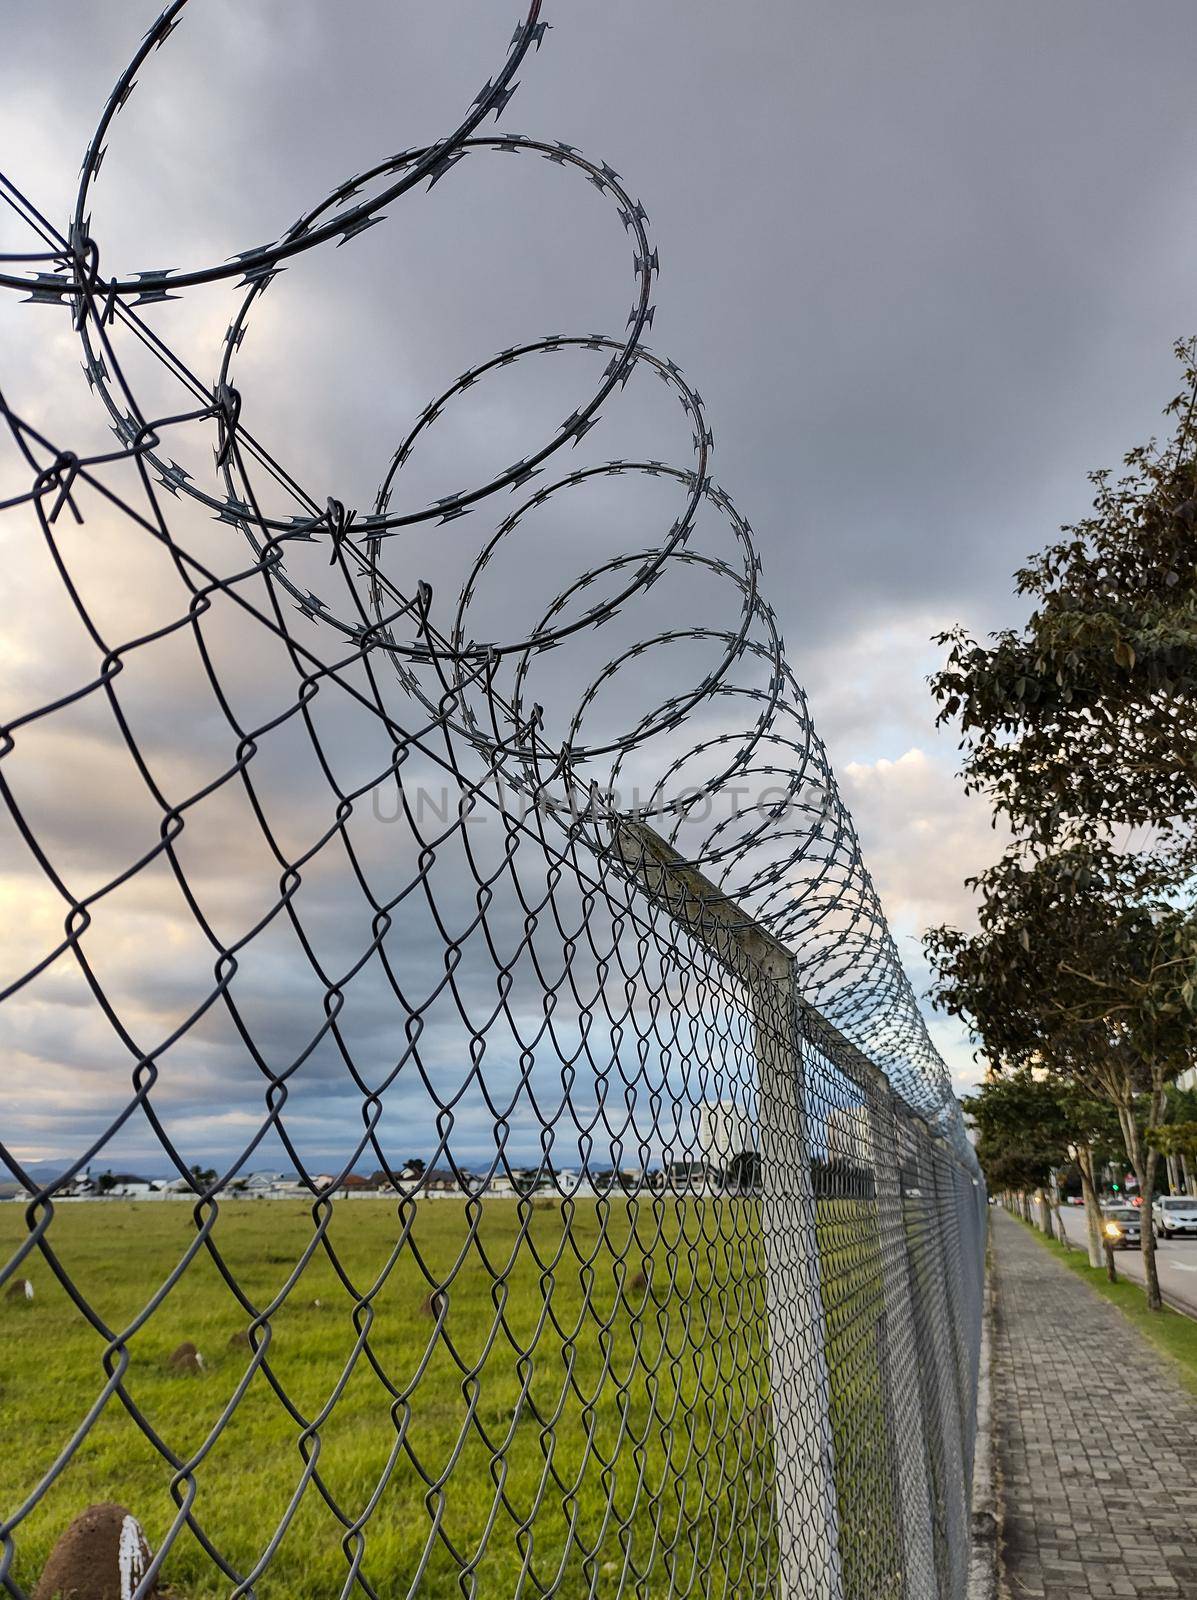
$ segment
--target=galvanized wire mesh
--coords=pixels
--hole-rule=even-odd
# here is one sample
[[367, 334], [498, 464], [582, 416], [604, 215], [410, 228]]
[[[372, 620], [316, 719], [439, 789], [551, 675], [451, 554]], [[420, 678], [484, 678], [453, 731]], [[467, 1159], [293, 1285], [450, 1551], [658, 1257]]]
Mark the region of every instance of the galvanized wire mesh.
[[[477, 130], [505, 106], [547, 27], [534, 0], [502, 64], [449, 137], [350, 178], [276, 241], [195, 271], [105, 276], [90, 222], [93, 191], [112, 123], [185, 7], [174, 0], [151, 29], [104, 110], [64, 232], [5, 176], [0, 192], [31, 243], [8, 256], [0, 281], [72, 333], [116, 447], [73, 452], [56, 436], [52, 405], [6, 375], [3, 505], [22, 587], [0, 743], [9, 929], [1, 1016], [12, 1066], [4, 1237], [6, 1401], [18, 1440], [0, 1469], [5, 1592], [29, 1596], [56, 1535], [90, 1500], [121, 1500], [143, 1521], [156, 1556], [136, 1595], [416, 1595], [791, 1596], [954, 1600], [963, 1594], [985, 1213], [978, 1171], [767, 600], [749, 526], [711, 476], [712, 435], [700, 397], [677, 366], [645, 348], [658, 270], [645, 211], [613, 170], [560, 143]], [[416, 419], [388, 466], [369, 514], [314, 492], [250, 432], [234, 369], [250, 315], [285, 261], [361, 231], [481, 150], [547, 160], [590, 180], [632, 238], [636, 292], [624, 333], [529, 340], [471, 368]], [[564, 351], [595, 363], [591, 396], [511, 468], [427, 505], [404, 500], [404, 472], [443, 412], [495, 372]], [[520, 538], [542, 509], [617, 478], [655, 479], [677, 498], [661, 538], [541, 583]], [[693, 458], [558, 463], [628, 386], [662, 379], [691, 425]], [[144, 309], [202, 283], [238, 278], [244, 293], [209, 387], [157, 335]], [[489, 522], [463, 540], [463, 579], [445, 603], [404, 561], [410, 532], [474, 510]], [[178, 388], [174, 411], [146, 417], [127, 374], [131, 350], [160, 362]], [[504, 563], [519, 576], [527, 623], [492, 576]], [[198, 439], [216, 447], [211, 482], [185, 467]], [[38, 652], [22, 654], [21, 613], [37, 615]]]

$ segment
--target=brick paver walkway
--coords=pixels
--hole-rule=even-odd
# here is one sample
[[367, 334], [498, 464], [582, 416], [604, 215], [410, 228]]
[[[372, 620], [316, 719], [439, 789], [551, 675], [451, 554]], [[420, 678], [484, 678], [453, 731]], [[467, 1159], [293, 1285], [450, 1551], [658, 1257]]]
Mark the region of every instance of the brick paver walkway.
[[1005, 1494], [1005, 1561], [1013, 1600], [1105, 1600], [1109, 1597], [1171, 1597], [1197, 1600], [1197, 1401], [1181, 1387], [1170, 1364], [1150, 1347], [1118, 1311], [1053, 1258], [1021, 1225], [994, 1207], [995, 1324], [993, 1413]]

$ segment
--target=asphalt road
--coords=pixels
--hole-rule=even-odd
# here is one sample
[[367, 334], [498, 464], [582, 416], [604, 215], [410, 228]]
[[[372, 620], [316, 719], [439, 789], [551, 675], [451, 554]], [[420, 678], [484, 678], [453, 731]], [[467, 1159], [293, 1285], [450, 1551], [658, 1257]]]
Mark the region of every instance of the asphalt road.
[[[1157, 1250], [1157, 1265], [1161, 1291], [1166, 1301], [1197, 1319], [1197, 1234], [1161, 1242]], [[1115, 1261], [1118, 1272], [1140, 1283], [1145, 1281], [1140, 1251], [1136, 1248], [1115, 1250]], [[1086, 1248], [1084, 1213], [1081, 1207], [1062, 1206], [1062, 1211], [1070, 1243]]]

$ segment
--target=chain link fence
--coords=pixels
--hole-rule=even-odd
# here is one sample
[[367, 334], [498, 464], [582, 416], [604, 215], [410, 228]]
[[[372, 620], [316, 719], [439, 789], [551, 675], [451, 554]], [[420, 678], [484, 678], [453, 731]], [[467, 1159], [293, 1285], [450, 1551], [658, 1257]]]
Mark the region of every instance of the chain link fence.
[[[149, 1544], [119, 1542], [122, 1593], [134, 1596], [782, 1597], [808, 1600], [962, 1600], [987, 1204], [945, 1068], [928, 1037], [762, 585], [750, 526], [711, 475], [712, 433], [699, 395], [677, 366], [646, 349], [658, 269], [645, 210], [612, 169], [559, 142], [482, 131], [546, 41], [539, 0], [452, 135], [349, 178], [275, 241], [187, 271], [108, 275], [94, 184], [120, 112], [186, 9], [174, 0], [148, 32], [105, 106], [63, 231], [5, 174], [0, 193], [19, 240], [0, 263], [5, 315], [48, 319], [36, 369], [5, 374], [0, 490], [12, 591], [0, 750], [6, 928], [0, 1016], [8, 1065], [0, 1245], [7, 1442], [0, 1468], [4, 1592], [47, 1599], [66, 1570], [59, 1535], [86, 1507], [115, 1503], [139, 1519]], [[367, 514], [314, 490], [258, 437], [234, 370], [252, 312], [286, 262], [358, 234], [483, 152], [548, 162], [588, 181], [631, 239], [637, 293], [623, 334], [535, 338], [471, 367], [424, 409], [397, 446]], [[512, 466], [427, 501], [406, 486], [430, 429], [474, 388], [549, 356], [576, 361], [588, 398]], [[649, 379], [663, 383], [694, 441], [687, 464], [596, 457], [600, 412]], [[542, 539], [536, 520], [623, 481], [670, 500], [661, 537], [632, 552], [594, 537]], [[234, 280], [240, 294], [212, 385], [200, 381], [166, 338], [166, 301]], [[90, 402], [117, 440], [83, 445], [64, 350], [80, 351]], [[445, 527], [459, 572], [418, 582], [412, 540]], [[175, 402], [142, 407], [151, 367]]]

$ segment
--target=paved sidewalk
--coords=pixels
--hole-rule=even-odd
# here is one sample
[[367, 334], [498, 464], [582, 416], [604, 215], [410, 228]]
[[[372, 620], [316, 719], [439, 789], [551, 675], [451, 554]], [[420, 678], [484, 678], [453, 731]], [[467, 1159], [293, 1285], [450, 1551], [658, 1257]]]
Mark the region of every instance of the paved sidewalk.
[[1155, 1353], [1117, 1310], [1061, 1265], [1019, 1224], [994, 1207], [995, 1314], [993, 1414], [1004, 1484], [1005, 1559], [1013, 1600], [1110, 1600], [1114, 1597], [1168, 1597], [1197, 1600], [1197, 1400], [1181, 1388], [1167, 1360]]

